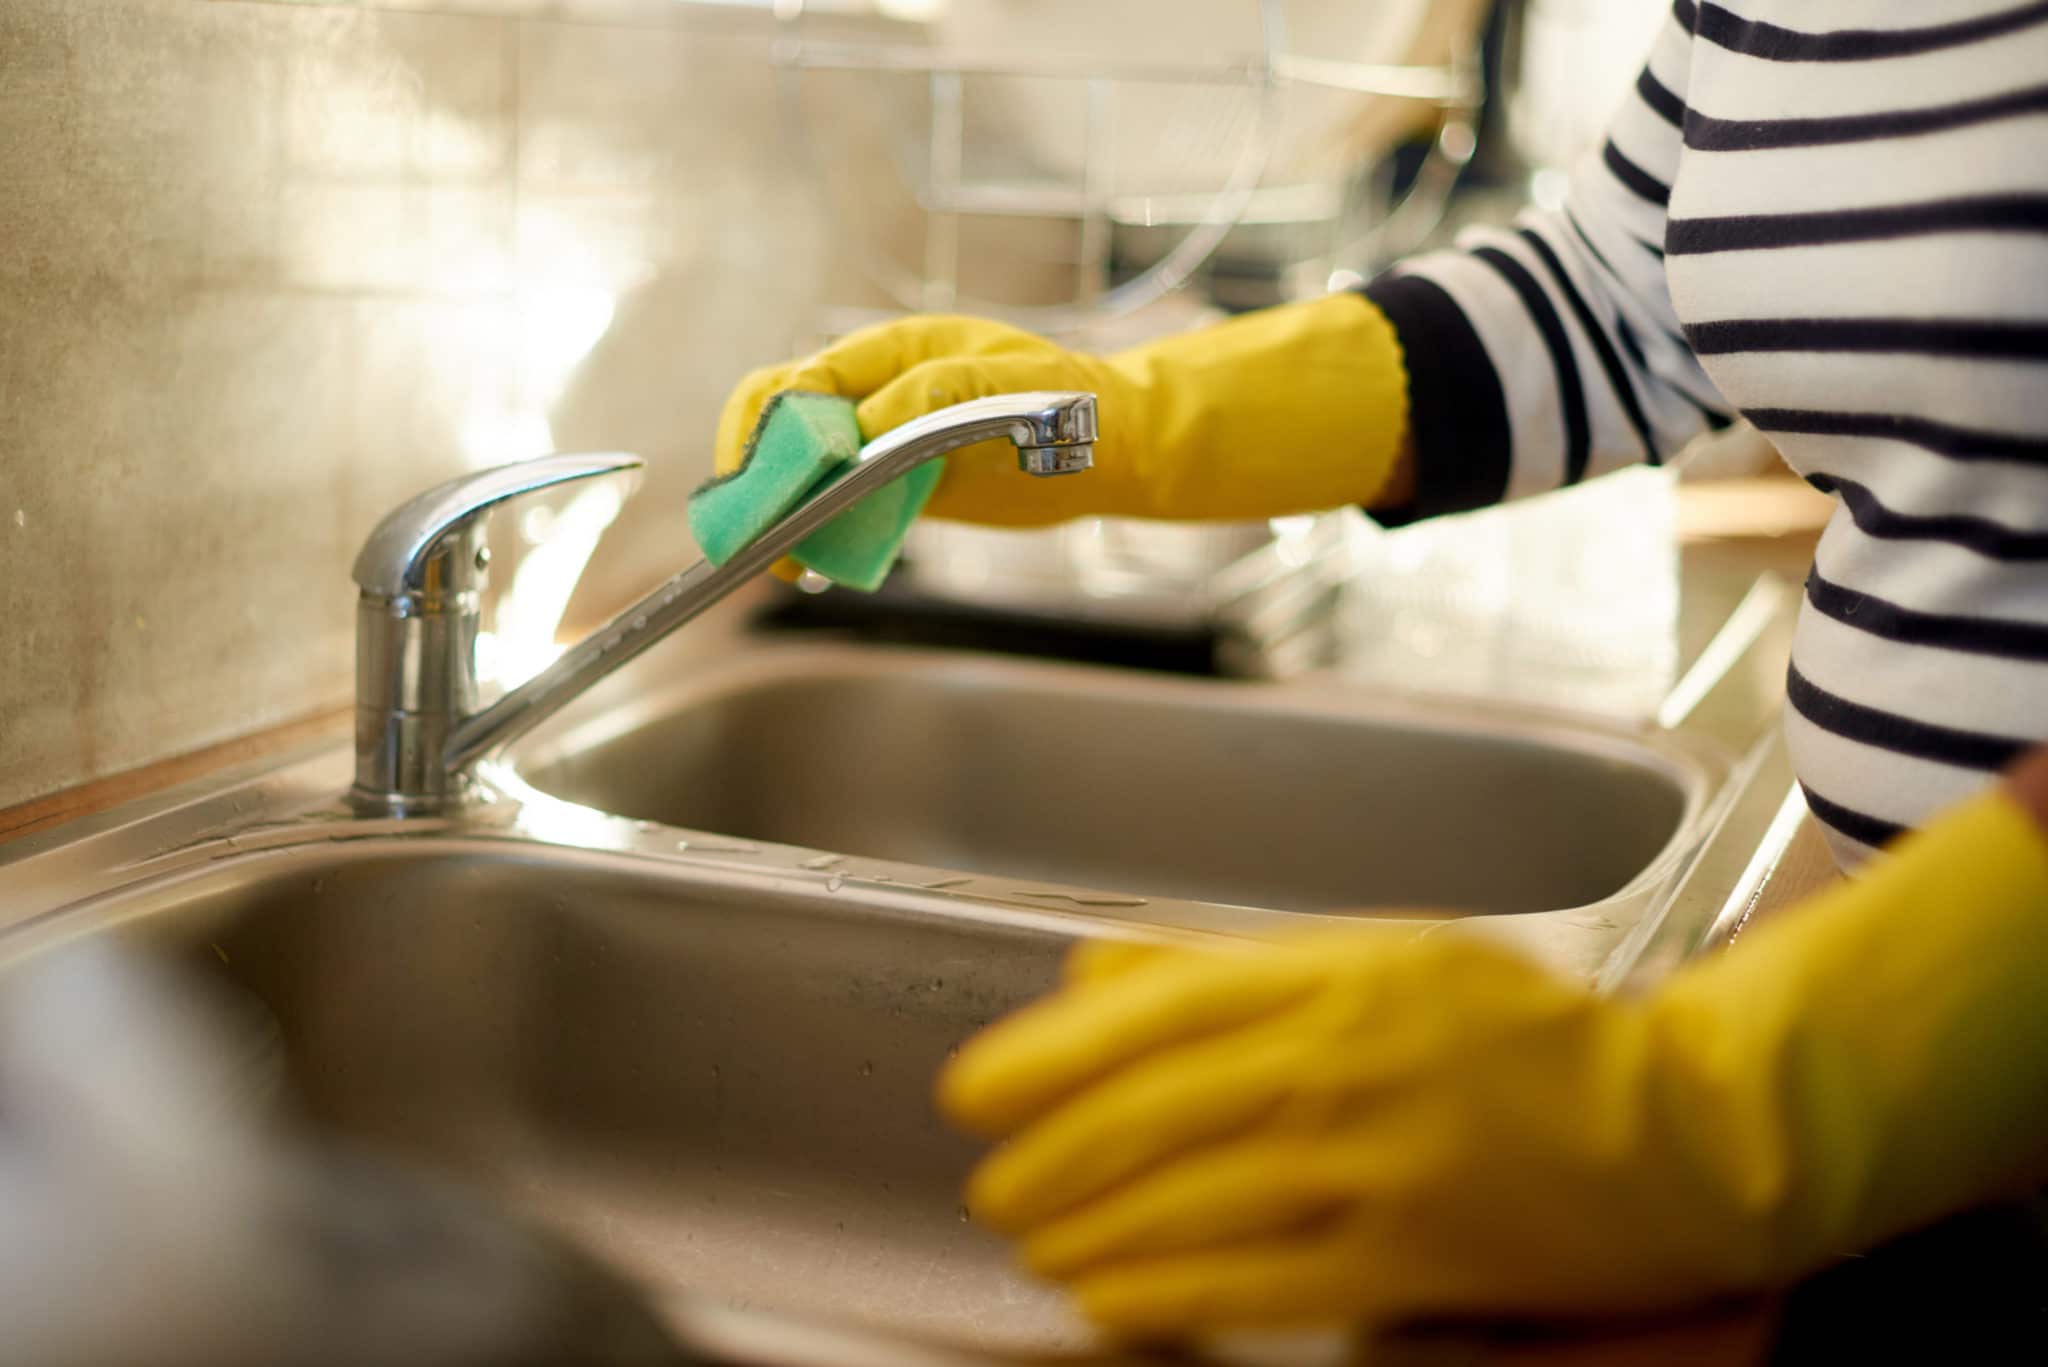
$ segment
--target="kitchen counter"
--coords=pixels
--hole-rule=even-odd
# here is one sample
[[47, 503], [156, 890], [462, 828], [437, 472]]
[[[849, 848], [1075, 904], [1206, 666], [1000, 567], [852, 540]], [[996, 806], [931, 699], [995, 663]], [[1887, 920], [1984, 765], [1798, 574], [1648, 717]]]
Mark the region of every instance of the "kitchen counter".
[[[1769, 574], [1795, 586], [1805, 582], [1821, 527], [1834, 502], [1787, 475], [1680, 488], [1681, 584], [1679, 635], [1681, 661], [1696, 660], [1709, 639], [1760, 575]], [[1831, 885], [1841, 877], [1813, 818], [1802, 813], [1759, 887], [1753, 915], [1768, 916]]]

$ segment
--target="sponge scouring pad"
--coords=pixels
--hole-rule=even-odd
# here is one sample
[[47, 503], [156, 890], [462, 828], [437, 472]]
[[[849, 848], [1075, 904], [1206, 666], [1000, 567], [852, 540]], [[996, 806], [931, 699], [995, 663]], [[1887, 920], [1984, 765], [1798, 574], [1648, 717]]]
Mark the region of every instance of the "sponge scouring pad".
[[[850, 467], [862, 444], [853, 402], [840, 396], [789, 390], [771, 398], [753, 432], [740, 468], [701, 486], [690, 498], [688, 513], [691, 529], [708, 560], [720, 565]], [[910, 528], [942, 474], [940, 462], [927, 463], [860, 500], [796, 546], [792, 558], [837, 583], [869, 592], [881, 586]]]

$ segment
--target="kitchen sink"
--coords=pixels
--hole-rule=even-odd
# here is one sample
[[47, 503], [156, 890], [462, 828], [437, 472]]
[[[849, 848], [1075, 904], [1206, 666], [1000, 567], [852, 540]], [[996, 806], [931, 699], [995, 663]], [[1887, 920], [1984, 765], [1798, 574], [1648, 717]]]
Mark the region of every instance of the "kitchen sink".
[[763, 649], [732, 667], [693, 670], [682, 684], [611, 702], [577, 724], [541, 733], [513, 755], [516, 773], [536, 790], [592, 808], [680, 827], [948, 870], [1151, 896], [1310, 912], [1420, 908], [1456, 913], [1520, 913], [1582, 907], [1619, 895], [1684, 840], [1711, 786], [1712, 765], [1664, 737], [1456, 706], [923, 651], [828, 646]]
[[681, 862], [517, 848], [502, 842], [391, 839], [303, 844], [211, 861], [188, 874], [81, 908], [79, 916], [170, 951], [243, 1002], [274, 1016], [286, 1047], [290, 1102], [326, 1128], [483, 1186], [556, 1225], [657, 1294], [746, 1311], [863, 1322], [930, 1340], [1012, 1352], [1078, 1349], [1087, 1337], [1048, 1289], [1021, 1276], [1004, 1246], [963, 1219], [959, 1192], [975, 1147], [945, 1128], [929, 1101], [933, 1076], [951, 1049], [982, 1025], [1047, 988], [1073, 932], [1045, 919], [962, 916], [940, 892], [854, 885], [824, 899]]
[[930, 1103], [933, 1075], [962, 1039], [1050, 986], [1066, 948], [1079, 938], [1266, 937], [1352, 915], [1423, 915], [1414, 932], [1505, 934], [1557, 968], [1593, 979], [1696, 952], [1791, 782], [1776, 748], [1766, 768], [1680, 732], [1305, 686], [1234, 684], [946, 652], [755, 640], [707, 658], [649, 653], [480, 770], [490, 800], [439, 815], [373, 816], [344, 802], [353, 756], [344, 742], [257, 764], [0, 846], [0, 964], [81, 935], [113, 933], [166, 950], [277, 1030], [287, 1061], [283, 1103], [331, 1130], [485, 1188], [556, 1226], [645, 1285], [685, 1339], [741, 1362], [846, 1367], [1110, 1360], [1052, 1291], [1018, 1272], [1009, 1249], [965, 1220], [958, 1193], [977, 1147], [946, 1129]]

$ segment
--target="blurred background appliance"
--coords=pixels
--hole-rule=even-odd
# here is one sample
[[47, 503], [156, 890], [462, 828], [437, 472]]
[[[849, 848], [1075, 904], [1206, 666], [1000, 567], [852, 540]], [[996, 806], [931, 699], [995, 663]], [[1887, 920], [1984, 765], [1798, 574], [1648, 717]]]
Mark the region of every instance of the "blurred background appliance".
[[[882, 7], [895, 21], [854, 29], [798, 0], [778, 5], [783, 106], [866, 294], [825, 311], [813, 343], [909, 311], [953, 311], [1000, 317], [1082, 348], [1104, 350], [1353, 282], [1429, 237], [1474, 149], [1484, 89], [1478, 48], [1491, 9], [1486, 0], [1128, 0], [921, 0]], [[989, 609], [1050, 630], [1119, 628], [1197, 642], [1217, 629], [1216, 577], [1276, 538], [1267, 523], [1180, 525], [1103, 518], [1030, 533], [927, 523], [916, 529], [885, 600], [779, 613], [843, 626], [866, 615], [899, 630], [904, 612], [949, 605], [966, 618]]]
[[[1421, 240], [1440, 214], [1452, 180], [1474, 149], [1472, 122], [1483, 95], [1476, 52], [1487, 0], [1119, 0], [926, 0], [883, 8], [922, 16], [840, 39], [799, 0], [779, 5], [784, 102], [811, 170], [875, 295], [826, 314], [823, 331], [834, 334], [898, 310], [954, 310], [998, 317], [1059, 337], [1142, 336], [1186, 321], [1186, 313], [1110, 329], [1201, 275], [1204, 300], [1244, 307], [1321, 290], [1334, 270], [1364, 268]], [[1397, 177], [1393, 153], [1410, 148], [1411, 164]]]

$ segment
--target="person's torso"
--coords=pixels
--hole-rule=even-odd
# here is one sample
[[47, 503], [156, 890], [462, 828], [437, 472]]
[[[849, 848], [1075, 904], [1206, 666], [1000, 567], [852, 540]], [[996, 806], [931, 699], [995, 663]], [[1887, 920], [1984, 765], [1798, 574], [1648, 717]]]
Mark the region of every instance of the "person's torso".
[[1685, 101], [1685, 148], [1671, 193], [1665, 263], [1674, 306], [1699, 359], [1728, 401], [1756, 419], [1795, 469], [1839, 500], [1822, 540], [1795, 649], [1787, 724], [1795, 761], [1817, 812], [1838, 832], [1870, 844], [1982, 785], [2021, 745], [2048, 740], [2048, 4], [1987, 0], [1931, 5], [1910, 0], [1734, 0], [1723, 6], [1680, 2], [1696, 18]]

